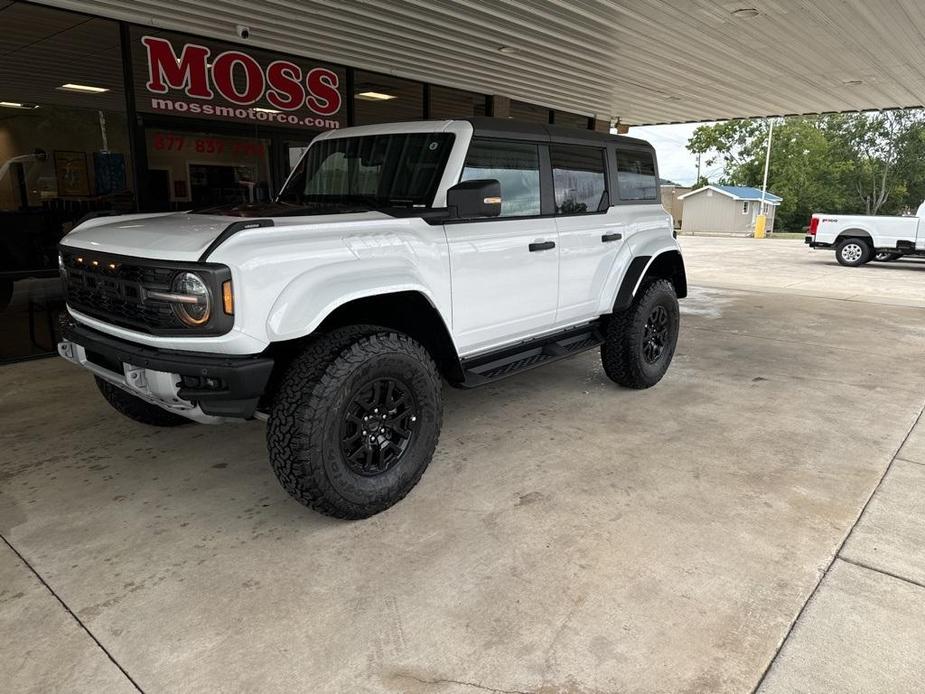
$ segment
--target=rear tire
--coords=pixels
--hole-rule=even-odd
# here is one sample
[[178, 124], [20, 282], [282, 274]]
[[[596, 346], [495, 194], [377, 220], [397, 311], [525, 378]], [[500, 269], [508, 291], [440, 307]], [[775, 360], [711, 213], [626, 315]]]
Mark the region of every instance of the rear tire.
[[173, 427], [193, 423], [192, 421], [180, 415], [168, 411], [156, 405], [149, 403], [98, 377], [95, 377], [96, 383], [102, 395], [113, 408], [123, 415], [137, 422], [151, 426], [164, 427]]
[[606, 328], [605, 341], [601, 348], [601, 359], [606, 375], [613, 381], [622, 386], [637, 389], [644, 389], [656, 385], [667, 371], [675, 351], [680, 325], [680, 313], [675, 288], [669, 280], [660, 279], [642, 287], [629, 308], [612, 316]]
[[838, 243], [835, 250], [836, 258], [839, 264], [850, 267], [856, 267], [864, 264], [868, 262], [872, 259], [872, 250], [870, 245], [865, 239], [853, 237], [845, 239]]
[[429, 352], [408, 336], [384, 328], [357, 326], [336, 330], [312, 342], [296, 357], [281, 379], [268, 422], [267, 441], [270, 463], [283, 488], [297, 501], [321, 513], [343, 519], [363, 519], [378, 513], [400, 501], [418, 483], [433, 455], [439, 435], [442, 418], [441, 378]]

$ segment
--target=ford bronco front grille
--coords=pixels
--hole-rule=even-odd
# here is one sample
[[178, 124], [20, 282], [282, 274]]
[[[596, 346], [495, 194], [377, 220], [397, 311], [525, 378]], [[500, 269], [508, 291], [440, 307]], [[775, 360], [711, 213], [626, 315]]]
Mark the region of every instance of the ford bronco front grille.
[[213, 287], [213, 296], [221, 296], [214, 288], [220, 286], [223, 279], [231, 276], [224, 266], [149, 260], [61, 248], [61, 256], [67, 303], [74, 310], [110, 324], [152, 334], [219, 334], [230, 329], [230, 317], [220, 316], [217, 325], [198, 329], [188, 328], [177, 316], [171, 303], [149, 297], [149, 292], [170, 292], [173, 279], [178, 272], [192, 269]]

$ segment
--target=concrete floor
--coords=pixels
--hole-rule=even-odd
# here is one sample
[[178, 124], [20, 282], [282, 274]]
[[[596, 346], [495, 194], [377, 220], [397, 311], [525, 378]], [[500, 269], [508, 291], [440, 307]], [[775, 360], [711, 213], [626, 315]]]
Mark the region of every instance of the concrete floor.
[[[437, 456], [419, 486], [400, 505], [366, 522], [345, 523], [314, 515], [280, 490], [265, 461], [262, 423], [166, 430], [145, 429], [109, 411], [85, 374], [57, 359], [0, 368], [0, 650], [0, 690], [15, 692], [197, 691], [467, 693], [477, 691], [591, 694], [600, 692], [915, 691], [925, 664], [925, 529], [925, 422], [915, 426], [925, 402], [925, 323], [910, 286], [925, 287], [925, 263], [847, 269], [795, 242], [683, 238], [693, 290], [685, 304], [679, 352], [666, 379], [653, 390], [631, 393], [607, 382], [594, 352], [472, 392], [448, 391], [445, 424]], [[796, 267], [811, 280], [811, 296], [800, 295]]]

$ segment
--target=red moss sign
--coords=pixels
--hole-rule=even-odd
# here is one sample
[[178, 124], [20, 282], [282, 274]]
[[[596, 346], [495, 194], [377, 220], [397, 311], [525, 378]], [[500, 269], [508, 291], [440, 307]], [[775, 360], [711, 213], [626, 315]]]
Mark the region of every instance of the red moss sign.
[[140, 36], [140, 55], [135, 67], [137, 110], [175, 116], [264, 124], [268, 126], [308, 129], [331, 129], [343, 126], [342, 114], [344, 77], [341, 71], [297, 58], [276, 56], [257, 50], [245, 51], [235, 46], [223, 46], [207, 41], [188, 42], [159, 36]]

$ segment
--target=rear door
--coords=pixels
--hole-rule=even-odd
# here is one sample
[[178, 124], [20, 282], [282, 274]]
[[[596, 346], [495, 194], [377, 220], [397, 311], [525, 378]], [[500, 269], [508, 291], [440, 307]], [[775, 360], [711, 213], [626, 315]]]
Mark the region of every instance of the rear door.
[[602, 293], [618, 252], [626, 241], [627, 229], [616, 208], [612, 208], [610, 187], [607, 182], [607, 149], [603, 146], [576, 145], [552, 142], [550, 148], [556, 219], [560, 248], [560, 269], [558, 299], [557, 324], [565, 324], [596, 317]]
[[453, 329], [461, 353], [472, 353], [528, 337], [549, 329], [554, 323], [557, 303], [559, 254], [555, 221], [551, 214], [552, 203], [545, 146], [532, 142], [473, 138], [460, 180], [496, 179], [500, 182], [502, 202], [501, 213], [497, 218], [465, 220], [447, 223], [445, 229], [449, 249], [452, 283]]

